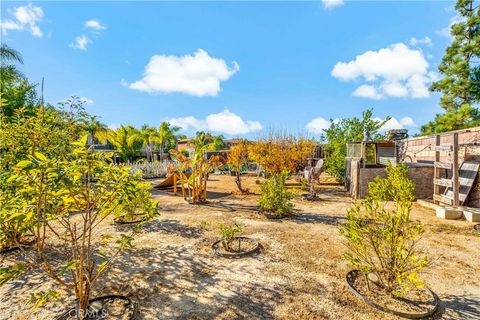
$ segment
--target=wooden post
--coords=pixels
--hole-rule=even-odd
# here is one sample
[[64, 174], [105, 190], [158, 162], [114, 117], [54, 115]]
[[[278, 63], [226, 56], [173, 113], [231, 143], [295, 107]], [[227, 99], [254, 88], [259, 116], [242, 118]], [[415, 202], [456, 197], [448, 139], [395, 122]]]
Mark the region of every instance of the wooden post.
[[177, 175], [175, 172], [173, 175], [173, 182], [174, 190], [174, 194], [177, 195]]
[[[436, 166], [434, 166], [434, 181], [440, 178], [439, 170], [441, 169]], [[435, 149], [435, 162], [439, 162], [440, 160], [440, 151], [437, 149]], [[434, 183], [434, 195], [436, 195], [440, 194], [440, 186]], [[436, 135], [436, 139], [435, 146], [439, 146], [440, 144], [440, 135]], [[434, 203], [439, 202], [435, 200], [435, 196], [434, 198]]]
[[363, 167], [364, 168], [365, 168], [366, 160], [366, 142], [362, 142], [361, 145], [361, 160]]
[[459, 172], [458, 151], [459, 147], [458, 138], [458, 133], [453, 133], [453, 162], [452, 173], [453, 195], [453, 205], [458, 207], [459, 203]]

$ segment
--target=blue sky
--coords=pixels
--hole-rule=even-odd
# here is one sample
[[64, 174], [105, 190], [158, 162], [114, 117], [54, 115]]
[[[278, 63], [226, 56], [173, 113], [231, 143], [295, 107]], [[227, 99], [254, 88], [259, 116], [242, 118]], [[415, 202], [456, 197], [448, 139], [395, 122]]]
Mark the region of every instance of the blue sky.
[[86, 109], [112, 127], [127, 123], [139, 126], [145, 123], [156, 126], [162, 121], [168, 120], [183, 127], [186, 135], [202, 129], [230, 136], [254, 137], [263, 129], [276, 128], [318, 136], [329, 119], [355, 116], [372, 106], [377, 117], [393, 116], [391, 127], [405, 127], [413, 133], [441, 110], [438, 106], [439, 95], [426, 92], [430, 82], [438, 78], [437, 67], [450, 40], [445, 31], [455, 15], [452, 2], [351, 1], [329, 0], [305, 2], [71, 2], [1, 2], [1, 40], [23, 53], [25, 64], [21, 68], [31, 81], [38, 82], [45, 77], [45, 96], [47, 101], [54, 103], [75, 95], [86, 98]]

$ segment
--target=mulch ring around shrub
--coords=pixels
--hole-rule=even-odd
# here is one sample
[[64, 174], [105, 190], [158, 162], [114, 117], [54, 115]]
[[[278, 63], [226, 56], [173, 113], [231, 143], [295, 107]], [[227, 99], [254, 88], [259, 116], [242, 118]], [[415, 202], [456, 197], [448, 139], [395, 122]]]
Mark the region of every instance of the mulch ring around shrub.
[[20, 247], [32, 247], [35, 242], [36, 241], [32, 238], [28, 237], [19, 241], [19, 245], [15, 245], [10, 247], [1, 248], [0, 250], [0, 254], [4, 254], [18, 250], [20, 250]]
[[300, 199], [306, 201], [321, 201], [321, 198], [315, 193], [313, 194], [309, 193], [305, 193], [300, 196]]
[[383, 290], [374, 281], [369, 281], [370, 291], [367, 285], [367, 281], [362, 273], [357, 270], [352, 270], [347, 274], [346, 279], [349, 288], [356, 297], [375, 309], [401, 317], [409, 319], [421, 319], [432, 316], [438, 310], [439, 304], [438, 296], [429, 289], [425, 288], [417, 290], [413, 290], [402, 297], [394, 298]]
[[228, 250], [223, 243], [223, 239], [218, 240], [212, 244], [211, 248], [213, 253], [217, 256], [228, 258], [239, 258], [252, 255], [259, 252], [261, 248], [259, 242], [253, 239], [246, 237], [238, 236], [240, 237], [234, 237], [234, 239], [230, 242]]
[[479, 232], [480, 234], [480, 224], [477, 224], [473, 226], [474, 231]]
[[297, 209], [293, 209], [288, 213], [282, 214], [278, 214], [274, 212], [262, 210], [261, 209], [255, 212], [271, 220], [279, 220], [295, 218], [296, 214], [301, 212], [302, 211]]
[[144, 222], [148, 220], [148, 217], [147, 217], [142, 214], [138, 213], [138, 214], [129, 215], [129, 218], [131, 219], [126, 219], [127, 216], [121, 216], [114, 218], [114, 223], [119, 224], [136, 224], [142, 222]]
[[[124, 320], [131, 320], [136, 319], [138, 312], [138, 306], [128, 297], [121, 295], [108, 295], [104, 296], [98, 297], [89, 301], [90, 304], [87, 311], [87, 315], [86, 319], [93, 320], [113, 319]], [[62, 320], [77, 319], [77, 308], [72, 308], [55, 318], [55, 320]]]

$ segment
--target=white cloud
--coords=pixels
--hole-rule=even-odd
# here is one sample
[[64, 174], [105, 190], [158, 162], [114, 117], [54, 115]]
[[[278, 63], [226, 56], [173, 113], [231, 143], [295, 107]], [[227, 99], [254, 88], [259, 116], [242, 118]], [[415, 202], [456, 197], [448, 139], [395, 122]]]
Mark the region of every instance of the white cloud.
[[163, 92], [161, 93], [170, 93], [177, 92], [195, 96], [216, 96], [221, 91], [220, 82], [227, 80], [239, 70], [239, 65], [233, 61], [233, 66], [229, 67], [226, 62], [222, 59], [211, 57], [205, 50], [199, 49], [193, 54], [181, 56], [167, 55], [156, 55], [152, 56], [145, 69], [142, 79], [129, 84], [128, 88], [151, 93]]
[[44, 13], [41, 7], [33, 6], [30, 2], [28, 5], [14, 8], [8, 12], [13, 16], [13, 21], [12, 19], [6, 20], [0, 20], [0, 26], [2, 34], [6, 35], [10, 30], [27, 30], [35, 37], [42, 37], [43, 33], [38, 25], [38, 23], [42, 21], [44, 17]]
[[344, 4], [344, 0], [322, 0], [322, 2], [325, 8], [328, 9], [332, 9], [332, 8], [340, 6]]
[[87, 105], [94, 104], [94, 101], [92, 99], [85, 97], [80, 97], [80, 101], [81, 101], [85, 104]]
[[186, 116], [188, 117], [183, 117], [173, 118], [167, 121], [171, 124], [171, 125], [180, 127], [184, 130], [191, 130], [189, 129], [198, 130], [205, 130], [206, 128], [206, 122], [202, 120], [200, 120], [192, 116]]
[[108, 128], [111, 130], [115, 130], [121, 127], [120, 126], [120, 125], [116, 123], [112, 123], [108, 125]]
[[239, 116], [231, 112], [227, 108], [223, 111], [215, 114], [210, 114], [204, 119], [198, 119], [192, 116], [185, 117], [173, 118], [168, 120], [172, 125], [180, 127], [185, 130], [204, 130], [232, 135], [243, 134], [249, 133], [255, 131], [262, 130], [261, 122], [249, 120], [244, 120]]
[[85, 28], [97, 31], [105, 30], [107, 28], [103, 25], [102, 25], [100, 21], [96, 20], [89, 20], [85, 22], [84, 26]]
[[87, 50], [87, 45], [90, 43], [92, 43], [91, 39], [89, 38], [85, 35], [81, 35], [81, 36], [76, 37], [74, 42], [69, 44], [69, 47], [75, 49], [79, 49], [85, 51]]
[[408, 95], [408, 91], [406, 87], [399, 82], [397, 81], [386, 82], [387, 82], [382, 83], [381, 87], [382, 89], [385, 93], [385, 95], [393, 97], [404, 97]]
[[418, 39], [414, 37], [410, 38], [409, 43], [412, 46], [419, 46], [423, 45], [428, 47], [432, 47], [433, 45], [433, 43], [431, 39], [427, 36], [426, 36], [422, 39]]
[[323, 129], [326, 129], [330, 127], [330, 121], [327, 120], [321, 117], [318, 117], [313, 119], [304, 127], [306, 128], [308, 132], [315, 134], [320, 134], [324, 133]]
[[373, 99], [376, 100], [383, 98], [383, 95], [379, 93], [375, 87], [371, 85], [363, 84], [358, 87], [352, 94], [354, 96], [360, 97]]
[[[69, 46], [71, 48], [86, 51], [87, 49], [88, 44], [92, 44], [93, 43], [92, 39], [84, 34], [81, 35], [76, 37], [74, 41], [75, 42], [70, 43]], [[84, 25], [85, 28], [92, 31], [90, 35], [96, 36], [100, 35], [100, 31], [107, 29], [106, 28], [106, 27], [101, 24], [100, 21], [96, 20], [87, 20]]]
[[457, 15], [450, 18], [449, 25], [441, 29], [436, 31], [437, 34], [444, 37], [451, 39], [453, 39], [453, 38], [450, 33], [452, 25], [461, 22], [465, 19]]
[[359, 86], [352, 94], [356, 96], [374, 99], [379, 99], [389, 97], [400, 97], [425, 98], [429, 96], [428, 85], [434, 78], [435, 74], [428, 71], [429, 65], [421, 49], [412, 49], [402, 43], [397, 43], [381, 49], [377, 51], [369, 51], [357, 56], [354, 60], [347, 62], [338, 62], [334, 67], [331, 73], [333, 77], [337, 78], [344, 81], [363, 80], [367, 83]]
[[[417, 126], [413, 119], [410, 117], [404, 117], [399, 120], [397, 120], [397, 119], [393, 117], [388, 121], [381, 127], [380, 131], [386, 131], [394, 129], [402, 129], [406, 127], [415, 127]], [[381, 121], [385, 120], [377, 117], [373, 119], [379, 121]]]

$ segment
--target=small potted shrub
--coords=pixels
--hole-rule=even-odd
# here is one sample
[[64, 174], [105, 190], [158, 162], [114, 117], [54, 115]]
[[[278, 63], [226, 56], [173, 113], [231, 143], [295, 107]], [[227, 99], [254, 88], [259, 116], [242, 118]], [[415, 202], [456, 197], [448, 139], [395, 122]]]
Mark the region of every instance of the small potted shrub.
[[242, 227], [236, 223], [233, 224], [221, 224], [218, 226], [219, 230], [220, 239], [215, 242], [212, 246], [212, 250], [215, 255], [230, 258], [236, 258], [245, 256], [253, 254], [257, 252], [260, 248], [259, 242], [247, 237], [239, 236], [242, 231]]
[[[355, 295], [368, 304], [380, 310], [404, 317], [411, 318], [426, 317], [432, 315], [438, 308], [438, 299], [435, 294], [425, 287], [423, 281], [420, 277], [420, 273], [428, 264], [428, 259], [417, 247], [418, 240], [424, 231], [424, 227], [421, 223], [410, 220], [410, 213], [414, 198], [413, 193], [415, 186], [413, 182], [407, 178], [407, 168], [404, 164], [394, 167], [390, 165], [387, 169], [387, 179], [377, 178], [369, 184], [369, 194], [365, 200], [354, 205], [347, 213], [347, 222], [340, 230], [347, 240], [348, 251], [346, 258], [354, 268], [347, 276], [347, 283]], [[393, 201], [393, 207], [387, 207], [387, 201]]]

